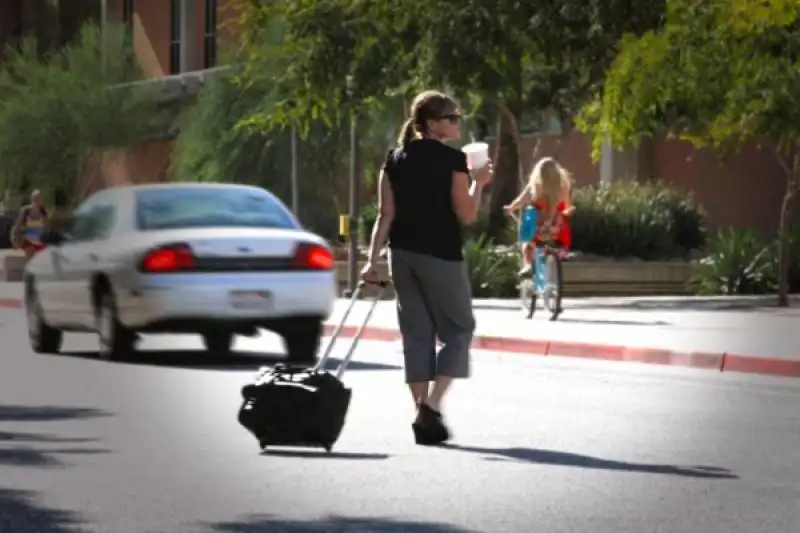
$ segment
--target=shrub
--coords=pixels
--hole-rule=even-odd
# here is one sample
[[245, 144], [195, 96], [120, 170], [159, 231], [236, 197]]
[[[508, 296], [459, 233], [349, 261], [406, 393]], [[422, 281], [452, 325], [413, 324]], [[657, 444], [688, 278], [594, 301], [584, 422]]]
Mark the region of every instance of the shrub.
[[361, 238], [365, 245], [369, 245], [371, 241], [371, 235], [378, 213], [378, 205], [377, 201], [372, 201], [362, 206], [359, 219], [360, 221], [360, 225], [359, 229]]
[[760, 242], [753, 231], [730, 228], [719, 233], [712, 242], [709, 255], [701, 261], [690, 282], [696, 293], [703, 295], [748, 295], [773, 293], [777, 288], [777, 243], [765, 245]]
[[[195, 104], [185, 112], [173, 159], [172, 176], [180, 181], [216, 181], [246, 183], [267, 188], [289, 205], [291, 201], [291, 134], [289, 130], [262, 131], [236, 125], [263, 103], [269, 87], [268, 80], [248, 86], [241, 86], [236, 79], [241, 70], [233, 67], [212, 76], [199, 94]], [[342, 132], [315, 125], [308, 138], [298, 143], [299, 209], [297, 214], [304, 226], [326, 238], [335, 239], [338, 235], [338, 214], [336, 181], [340, 167], [337, 157], [341, 152]]]
[[467, 265], [473, 298], [484, 298], [488, 297], [505, 298], [517, 296], [517, 276], [520, 266], [519, 254], [515, 252], [514, 247], [496, 247], [483, 236], [476, 239], [469, 239], [465, 242], [464, 251], [464, 258]]
[[[753, 231], [729, 228], [717, 234], [710, 248], [709, 255], [702, 260], [690, 283], [696, 293], [704, 295], [746, 295], [774, 293], [777, 289], [778, 269], [778, 240], [766, 245], [760, 242]], [[790, 293], [800, 292], [800, 225], [793, 228], [790, 238], [789, 253], [789, 273], [788, 280]]]
[[659, 182], [651, 183], [641, 183], [634, 181], [622, 181], [581, 188], [575, 191], [574, 200], [577, 209], [572, 221], [575, 249], [584, 253], [618, 258], [631, 257], [647, 260], [660, 260], [681, 257], [688, 257], [692, 250], [703, 248], [706, 240], [706, 215], [692, 197]]
[[63, 189], [72, 200], [78, 201], [98, 186], [99, 172], [89, 172], [102, 159], [105, 150], [113, 151], [135, 145], [154, 132], [167, 129], [171, 118], [156, 102], [156, 89], [152, 85], [135, 83], [143, 78], [128, 32], [120, 25], [114, 24], [102, 27], [89, 23], [81, 27], [78, 37], [72, 42], [43, 56], [40, 49], [43, 44], [28, 38], [17, 48], [8, 48], [0, 72], [0, 186], [27, 193], [34, 187], [41, 188], [47, 197], [57, 189]]
[[483, 237], [488, 244], [490, 242], [497, 245], [508, 244], [516, 242], [517, 236], [517, 228], [512, 219], [508, 218], [505, 225], [495, 230], [495, 239], [490, 234], [490, 214], [491, 210], [489, 201], [485, 201], [479, 210], [476, 221], [472, 224], [464, 228], [463, 235], [465, 240], [477, 240]]

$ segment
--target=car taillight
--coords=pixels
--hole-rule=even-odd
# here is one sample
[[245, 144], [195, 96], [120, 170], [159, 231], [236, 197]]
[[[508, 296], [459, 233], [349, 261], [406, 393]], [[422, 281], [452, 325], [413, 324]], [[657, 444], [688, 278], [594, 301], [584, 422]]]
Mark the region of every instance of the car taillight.
[[295, 268], [317, 270], [328, 270], [334, 268], [335, 262], [332, 252], [325, 247], [312, 244], [302, 243], [296, 249], [293, 263]]
[[184, 271], [189, 271], [195, 269], [195, 263], [194, 256], [190, 247], [184, 244], [174, 244], [157, 248], [148, 252], [142, 260], [141, 267], [141, 271], [152, 273], [164, 273]]

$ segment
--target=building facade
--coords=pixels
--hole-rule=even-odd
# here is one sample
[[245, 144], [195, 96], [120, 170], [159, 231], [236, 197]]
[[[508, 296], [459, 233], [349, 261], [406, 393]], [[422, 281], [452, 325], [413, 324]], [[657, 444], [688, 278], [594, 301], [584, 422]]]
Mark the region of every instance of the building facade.
[[[229, 23], [235, 22], [238, 0], [1, 0], [0, 5], [0, 47], [17, 44], [26, 36], [36, 36], [42, 50], [57, 48], [73, 39], [84, 23], [91, 21], [100, 24], [107, 22], [124, 23], [130, 30], [134, 49], [144, 76], [164, 84], [167, 96], [177, 107], [191, 101], [202, 86], [208, 73], [218, 65], [224, 48], [222, 41], [235, 42]], [[165, 132], [160, 137], [152, 138], [137, 146], [102, 155], [85, 180], [98, 184], [87, 188], [87, 192], [98, 187], [120, 183], [144, 181], [162, 181], [168, 179], [174, 132]]]
[[[0, 5], [0, 45], [16, 42], [25, 35], [34, 34], [47, 46], [58, 45], [69, 41], [86, 20], [123, 22], [130, 28], [136, 53], [145, 76], [169, 81], [189, 98], [201, 89], [208, 70], [219, 66], [226, 46], [235, 44], [237, 7], [243, 0], [1, 0]], [[774, 235], [778, 225], [780, 205], [786, 182], [782, 170], [773, 155], [750, 144], [730, 161], [723, 163], [709, 150], [694, 150], [688, 143], [665, 139], [656, 139], [623, 153], [605, 150], [599, 163], [592, 162], [590, 155], [590, 140], [576, 131], [558, 150], [560, 159], [574, 174], [579, 185], [624, 178], [646, 180], [659, 179], [691, 192], [707, 210], [714, 227], [751, 227], [766, 237]], [[166, 135], [160, 139], [153, 139], [107, 160], [100, 170], [106, 184], [130, 181], [155, 181], [167, 179], [173, 140]], [[532, 167], [531, 157], [537, 142], [544, 143], [543, 155], [555, 153], [559, 137], [557, 133], [524, 135], [522, 151], [524, 170]], [[800, 207], [794, 211], [800, 223]]]

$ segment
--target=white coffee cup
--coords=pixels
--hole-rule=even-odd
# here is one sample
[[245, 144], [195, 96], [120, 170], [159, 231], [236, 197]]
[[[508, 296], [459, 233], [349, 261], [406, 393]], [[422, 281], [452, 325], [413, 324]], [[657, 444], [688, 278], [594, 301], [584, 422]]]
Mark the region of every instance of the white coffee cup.
[[472, 142], [462, 147], [462, 151], [466, 154], [469, 169], [479, 169], [487, 165], [489, 161], [489, 145], [484, 142]]

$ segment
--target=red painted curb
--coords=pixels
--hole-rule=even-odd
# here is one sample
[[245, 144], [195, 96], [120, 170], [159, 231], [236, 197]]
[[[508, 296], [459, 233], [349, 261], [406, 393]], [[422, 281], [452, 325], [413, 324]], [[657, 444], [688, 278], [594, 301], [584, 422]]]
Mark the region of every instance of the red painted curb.
[[[681, 352], [663, 349], [643, 348], [596, 344], [522, 339], [518, 338], [487, 336], [476, 336], [471, 347], [478, 349], [500, 351], [542, 356], [581, 358], [610, 361], [675, 366], [723, 372], [737, 372], [789, 377], [800, 377], [800, 361], [792, 361], [780, 359], [733, 355], [723, 353]], [[366, 340], [396, 341], [400, 339], [399, 331], [388, 328], [366, 327], [362, 338]], [[344, 338], [352, 338], [358, 329], [353, 326], [345, 326], [340, 334]], [[336, 326], [326, 325], [324, 329], [326, 336], [333, 333]]]
[[4, 299], [0, 298], [0, 309], [4, 308], [19, 309], [23, 307], [22, 301], [18, 299]]
[[794, 361], [774, 359], [758, 358], [730, 354], [726, 354], [724, 360], [723, 371], [730, 371], [746, 373], [761, 374], [788, 377], [800, 377], [800, 361]]
[[[800, 377], [800, 362], [781, 359], [756, 357], [723, 353], [687, 353], [661, 349], [631, 347], [571, 342], [538, 340], [491, 336], [475, 336], [472, 347], [476, 349], [511, 352], [531, 355], [578, 358], [684, 367], [725, 372], [734, 372], [787, 377]], [[399, 331], [392, 328], [366, 327], [362, 336], [363, 340], [388, 341], [400, 341]], [[0, 308], [19, 309], [23, 307], [22, 301], [17, 299], [0, 299]], [[358, 328], [354, 326], [345, 326], [341, 332], [341, 338], [353, 338]], [[324, 325], [324, 335], [331, 335], [336, 327], [332, 325]]]

